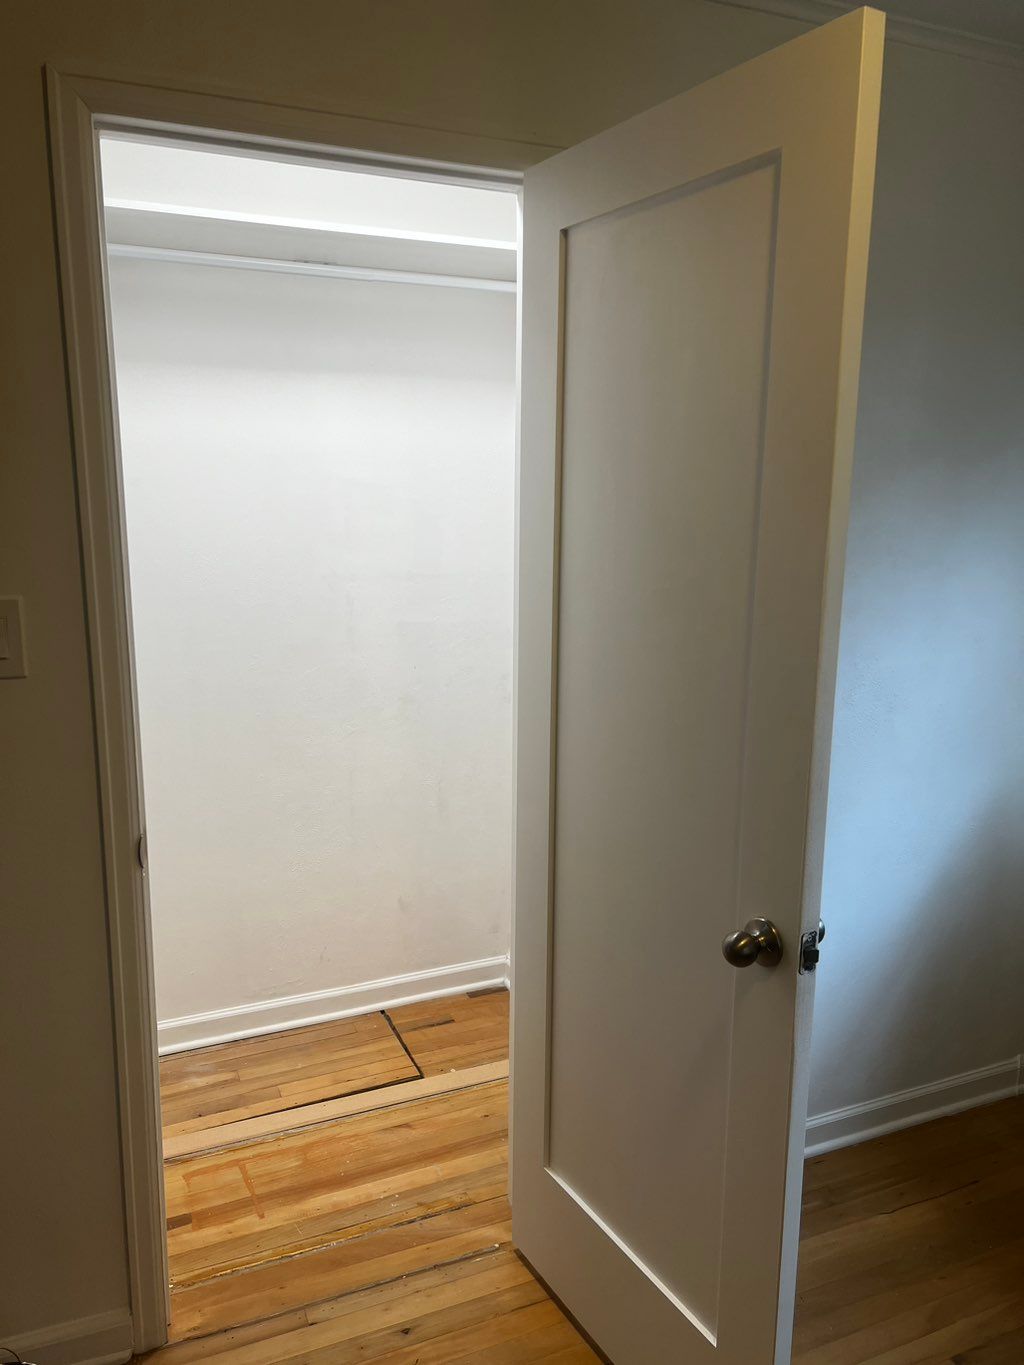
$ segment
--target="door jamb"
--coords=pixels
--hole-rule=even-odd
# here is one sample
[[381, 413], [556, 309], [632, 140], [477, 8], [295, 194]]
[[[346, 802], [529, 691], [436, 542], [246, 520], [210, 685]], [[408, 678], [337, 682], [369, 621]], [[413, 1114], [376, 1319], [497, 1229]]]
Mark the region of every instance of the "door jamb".
[[116, 398], [110, 333], [98, 150], [100, 131], [132, 132], [193, 145], [229, 145], [261, 155], [345, 165], [356, 169], [520, 190], [524, 170], [559, 148], [348, 116], [205, 93], [63, 73], [47, 66], [46, 85], [64, 343], [90, 669], [113, 1005], [125, 1223], [134, 1352], [154, 1349], [167, 1341], [169, 1305], [151, 925], [138, 851], [144, 824]]

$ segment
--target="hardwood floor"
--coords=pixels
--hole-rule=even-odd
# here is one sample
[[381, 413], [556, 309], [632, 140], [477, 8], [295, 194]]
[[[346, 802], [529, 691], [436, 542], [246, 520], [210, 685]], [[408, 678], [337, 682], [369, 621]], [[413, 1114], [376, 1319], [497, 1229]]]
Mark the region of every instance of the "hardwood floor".
[[288, 1110], [316, 1101], [374, 1089], [421, 1075], [383, 1013], [372, 1014], [166, 1056], [161, 1062], [161, 1103], [165, 1137], [198, 1130], [212, 1125]]
[[327, 1365], [348, 1365], [356, 1361], [396, 1365], [520, 1365], [533, 1361], [550, 1365], [585, 1365], [598, 1359], [511, 1250], [503, 1249], [392, 1279], [365, 1290], [324, 1301], [294, 1311], [265, 1316], [241, 1329], [171, 1345], [144, 1358], [165, 1365], [214, 1360], [233, 1365], [274, 1365], [317, 1360]]
[[[513, 1252], [507, 1198], [507, 994], [497, 993], [429, 1002], [336, 1025], [230, 1046], [216, 1058], [166, 1059], [160, 1066], [169, 1088], [166, 1176], [174, 1343], [146, 1358], [159, 1365], [215, 1360], [220, 1365], [343, 1365], [354, 1361], [385, 1365], [577, 1365], [599, 1359]], [[1024, 1365], [1024, 1098], [977, 1109], [807, 1162], [794, 1365]], [[283, 1112], [265, 1112], [266, 1088], [301, 1100]], [[384, 1088], [351, 1090], [363, 1066]], [[190, 1115], [182, 1081], [196, 1079]], [[287, 1055], [305, 1076], [287, 1072]]]
[[[252, 1270], [285, 1257], [358, 1240], [359, 1263], [354, 1272], [368, 1277], [358, 1284], [346, 1273], [345, 1288], [361, 1288], [382, 1278], [375, 1260], [438, 1238], [436, 1219], [471, 1206], [488, 1205], [487, 1220], [505, 1216], [504, 1197], [507, 1185], [507, 1082], [501, 1082], [301, 1131], [269, 1141], [202, 1156], [167, 1167], [167, 1192], [171, 1278], [174, 1289], [197, 1284], [208, 1287], [212, 1277], [247, 1267]], [[199, 1295], [176, 1294], [177, 1331], [235, 1324], [230, 1305], [218, 1318], [194, 1307], [223, 1297], [204, 1288]], [[234, 1297], [239, 1286], [224, 1284]], [[181, 1302], [191, 1304], [186, 1316]]]
[[809, 1160], [806, 1165], [794, 1365], [1021, 1365], [1024, 1360], [1024, 1099], [1019, 1098], [972, 1110]]
[[[348, 1022], [349, 1031], [320, 1026], [162, 1061], [162, 1080], [167, 1086], [165, 1156], [173, 1344], [147, 1357], [160, 1365], [210, 1359], [229, 1365], [269, 1365], [273, 1362], [386, 1362], [391, 1365], [508, 1365], [530, 1362], [569, 1365], [599, 1360], [512, 1250], [507, 1190], [508, 995], [503, 991], [445, 999]], [[364, 1067], [378, 1067], [385, 1088], [318, 1099], [267, 1113], [271, 1083], [281, 1090], [281, 1104], [294, 1094], [318, 1095], [372, 1073]], [[381, 1025], [396, 1046], [407, 1069], [393, 1078], [394, 1055], [381, 1047]], [[302, 1076], [287, 1076], [287, 1057]]]
[[508, 1058], [509, 996], [507, 991], [499, 990], [423, 1002], [396, 1008], [389, 1012], [392, 1022], [423, 1074], [429, 1076]]

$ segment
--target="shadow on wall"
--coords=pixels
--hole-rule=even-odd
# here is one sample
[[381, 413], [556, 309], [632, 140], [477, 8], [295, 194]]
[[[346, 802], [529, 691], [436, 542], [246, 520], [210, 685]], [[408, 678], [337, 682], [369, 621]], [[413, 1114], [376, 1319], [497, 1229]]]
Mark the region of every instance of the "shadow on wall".
[[1017, 966], [1024, 913], [1024, 396], [1019, 380], [1024, 354], [1023, 194], [1007, 180], [1000, 156], [1009, 128], [1020, 124], [1020, 89], [1014, 81], [989, 79], [981, 101], [970, 63], [940, 62], [903, 45], [888, 46], [836, 707], [822, 906], [828, 929], [816, 993], [810, 1110], [817, 1114], [1004, 1061], [1024, 1051], [1024, 1003]]
[[944, 367], [934, 363], [922, 385], [936, 396], [927, 420], [907, 413], [895, 388], [908, 377], [898, 344], [873, 366], [858, 451], [840, 655], [822, 907], [829, 933], [816, 992], [810, 1113], [825, 1112], [1006, 1060], [1024, 1051], [1024, 1004], [1016, 968], [1024, 911], [1024, 458], [1018, 434], [996, 427], [984, 414], [1013, 408], [998, 394], [999, 378], [943, 398]]
[[[845, 592], [822, 906], [829, 934], [816, 992], [810, 1113], [822, 1113], [1004, 1061], [1024, 1051], [1024, 1001], [1016, 971], [1024, 904], [1024, 459], [1016, 435], [986, 427], [984, 385], [959, 410], [942, 431], [943, 404], [937, 401], [928, 423], [908, 421], [895, 394], [863, 415]], [[887, 377], [874, 385], [877, 400], [904, 375], [897, 347]]]
[[[856, 473], [836, 712], [822, 909], [829, 930], [816, 993], [810, 1113], [822, 1113], [1004, 1061], [1024, 1051], [1024, 1002], [1017, 969], [1024, 904], [1024, 457], [1008, 433], [989, 433], [989, 450], [954, 422], [946, 432], [908, 425], [884, 435], [885, 404], [865, 420], [864, 458]], [[983, 415], [974, 412], [975, 432], [984, 430]]]
[[[854, 828], [833, 862], [824, 904], [829, 937], [819, 973], [813, 1043], [813, 1087], [809, 1112], [820, 1113], [933, 1082], [1016, 1056], [1024, 1049], [1024, 1003], [1017, 982], [1024, 858], [1017, 819], [1019, 796], [1002, 793], [964, 812], [958, 840], [948, 828], [911, 828], [907, 818], [891, 820], [892, 843], [877, 848], [877, 807], [864, 806], [875, 850], [860, 858]], [[922, 835], [935, 835], [933, 848], [922, 848]], [[841, 903], [835, 884], [845, 882]], [[891, 811], [891, 792], [884, 801]]]

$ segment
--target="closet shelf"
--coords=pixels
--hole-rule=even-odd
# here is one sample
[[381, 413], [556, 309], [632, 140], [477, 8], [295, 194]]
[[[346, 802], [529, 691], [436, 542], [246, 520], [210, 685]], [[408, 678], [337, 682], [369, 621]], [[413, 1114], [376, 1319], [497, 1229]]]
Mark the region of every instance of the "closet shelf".
[[117, 201], [105, 204], [106, 237], [112, 254], [246, 268], [368, 279], [379, 278], [409, 283], [433, 283], [470, 287], [515, 288], [517, 253], [514, 244], [481, 242], [475, 240], [264, 219], [240, 215], [220, 216]]

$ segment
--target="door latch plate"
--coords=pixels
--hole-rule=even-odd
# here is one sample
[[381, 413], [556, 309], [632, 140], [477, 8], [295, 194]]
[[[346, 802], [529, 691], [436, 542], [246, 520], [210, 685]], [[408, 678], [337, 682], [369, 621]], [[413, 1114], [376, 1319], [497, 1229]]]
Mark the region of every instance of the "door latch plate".
[[825, 936], [825, 927], [824, 922], [819, 920], [818, 929], [802, 935], [800, 943], [800, 955], [799, 974], [815, 972], [820, 958], [820, 945]]

